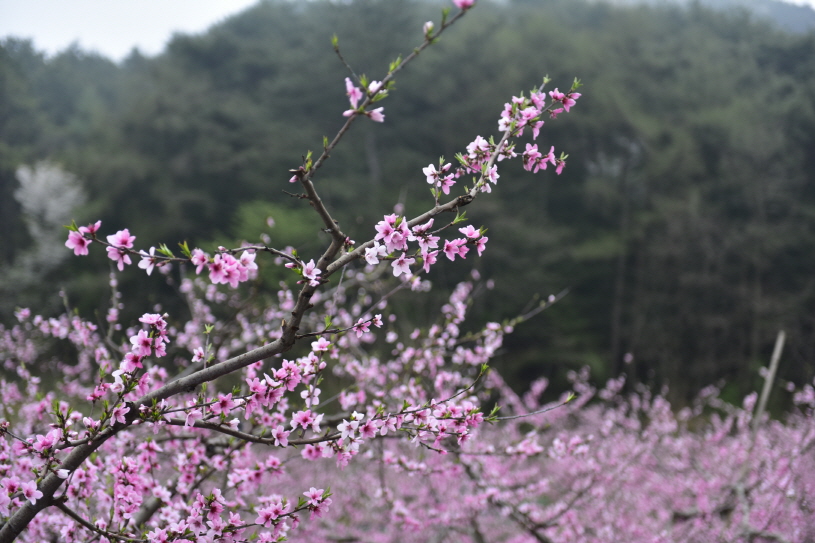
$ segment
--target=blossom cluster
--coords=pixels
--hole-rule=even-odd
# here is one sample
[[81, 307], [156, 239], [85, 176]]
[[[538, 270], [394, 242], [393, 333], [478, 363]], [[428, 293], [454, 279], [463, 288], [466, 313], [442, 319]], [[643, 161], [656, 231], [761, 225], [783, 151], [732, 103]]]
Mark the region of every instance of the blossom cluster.
[[[300, 525], [299, 513], [308, 512], [314, 520], [329, 512], [330, 494], [315, 485], [303, 492], [304, 501], [278, 494], [260, 494], [258, 489], [273, 484], [282, 490], [292, 488], [285, 466], [295, 458], [312, 462], [333, 456], [340, 467], [348, 466], [353, 457], [367, 453], [376, 438], [403, 435], [427, 450], [446, 451], [452, 442], [462, 446], [484, 421], [477, 397], [460, 392], [500, 345], [501, 327], [489, 326], [469, 348], [461, 341], [460, 332], [472, 286], [464, 283], [446, 303], [442, 323], [410, 335], [423, 346], [393, 351], [400, 354], [389, 362], [356, 355], [370, 333], [370, 325], [384, 327], [383, 315], [355, 319], [354, 312], [337, 316], [352, 332], [339, 336], [335, 343], [321, 336], [312, 342], [308, 354], [294, 360], [277, 359], [271, 366], [258, 361], [245, 369], [244, 386], [230, 392], [210, 388], [206, 394], [188, 394], [131, 409], [145, 393], [168, 382], [168, 373], [153, 360], [165, 356], [169, 346], [167, 316], [146, 313], [138, 320], [147, 328], [128, 331], [130, 347], [111, 382], [103, 374], [101, 384], [90, 371], [63, 391], [69, 395], [52, 407], [53, 392], [46, 393], [35, 409], [23, 409], [14, 430], [35, 436], [27, 442], [0, 439], [0, 516], [7, 516], [26, 502], [36, 505], [43, 496], [36, 483], [37, 474], [53, 473], [67, 481], [65, 491], [71, 505], [82, 517], [94, 519], [99, 534], [114, 533], [136, 536], [133, 525], [154, 500], [163, 504], [159, 514], [143, 522], [146, 541], [240, 541], [253, 532], [261, 540], [276, 541]], [[74, 316], [48, 321], [21, 309], [17, 328], [2, 331], [0, 349], [7, 361], [27, 359], [29, 364], [7, 364], [29, 383], [23, 391], [15, 383], [0, 380], [6, 408], [23, 405], [45, 392], [39, 380], [29, 372], [40, 363], [32, 353], [32, 341], [69, 340], [79, 352], [79, 367], [115, 367], [115, 360], [95, 326]], [[353, 390], [341, 393], [341, 410], [351, 409], [351, 414], [328, 418], [322, 408], [318, 378], [333, 358], [337, 375], [360, 375]], [[26, 533], [26, 540], [42, 540], [57, 532], [66, 542], [88, 539], [87, 528], [56, 510], [40, 514]], [[135, 416], [135, 424], [99, 446], [99, 453], [78, 469], [63, 470], [59, 464], [83, 441], [95, 438], [112, 425], [129, 425]], [[284, 457], [251, 447], [252, 441], [279, 448]], [[72, 396], [88, 400], [87, 409], [68, 410]], [[217, 472], [226, 473], [225, 486], [216, 486], [206, 482]], [[246, 439], [229, 443], [218, 440], [222, 432], [231, 432]], [[175, 342], [188, 348], [193, 343], [184, 331]], [[236, 331], [244, 341], [266, 331]], [[422, 375], [430, 376], [429, 388], [413, 380]], [[36, 431], [49, 421], [54, 427], [42, 434]], [[255, 503], [253, 513], [247, 514], [243, 503]], [[93, 416], [94, 406], [103, 403], [102, 413]], [[398, 341], [391, 332], [388, 341]]]
[[[354, 85], [350, 78], [345, 78], [346, 89], [346, 93], [349, 99], [351, 108], [344, 112], [342, 116], [349, 117], [360, 114], [364, 115], [376, 122], [384, 122], [385, 117], [383, 112], [385, 108], [381, 107], [370, 110], [360, 109], [359, 101], [363, 99], [365, 95], [362, 90]], [[381, 81], [372, 81], [367, 88], [368, 95], [372, 98], [377, 97], [382, 98], [387, 94], [387, 90], [384, 89]]]
[[[174, 322], [170, 316], [146, 312], [131, 329], [118, 322], [123, 305], [115, 294], [105, 324], [95, 325], [73, 314], [49, 319], [19, 309], [15, 327], [0, 327], [0, 359], [13, 379], [0, 378], [0, 540], [44, 541], [135, 540], [153, 543], [283, 541], [295, 531], [310, 538], [309, 526], [321, 531], [325, 517], [354, 518], [352, 502], [360, 504], [358, 512], [384, 510], [394, 526], [414, 526], [426, 515], [446, 529], [460, 530], [459, 519], [429, 505], [418, 515], [410, 510], [424, 501], [379, 485], [380, 493], [358, 492], [351, 481], [328, 487], [329, 472], [375, 465], [382, 483], [393, 474], [433, 475], [428, 487], [473, 466], [460, 459], [463, 452], [493, 453], [479, 438], [497, 415], [481, 410], [501, 392], [500, 379], [486, 369], [515, 323], [464, 324], [474, 287], [470, 281], [458, 285], [442, 308], [437, 321], [408, 332], [388, 303], [391, 295], [403, 288], [427, 289], [430, 284], [415, 277], [418, 257], [426, 273], [442, 253], [451, 261], [486, 249], [486, 229], [458, 225], [458, 233], [443, 240], [442, 233], [464, 220], [457, 209], [498, 184], [497, 161], [516, 157], [515, 141], [529, 125], [537, 139], [545, 110], [540, 88], [529, 98], [514, 98], [502, 115], [500, 141], [477, 136], [458, 157], [457, 169], [443, 160], [423, 170], [436, 200], [429, 210], [413, 219], [394, 212], [375, 225], [375, 236], [357, 247], [332, 217], [311, 179], [353, 122], [362, 116], [383, 123], [383, 107], [368, 107], [388, 95], [394, 74], [476, 3], [472, 0], [453, 0], [460, 11], [450, 19], [445, 9], [440, 26], [424, 24], [422, 44], [407, 59], [395, 61], [382, 81], [344, 80], [349, 105], [344, 126], [315, 161], [309, 153], [290, 181], [299, 183], [332, 243], [308, 262], [294, 252], [261, 245], [218, 249], [211, 254], [182, 242], [180, 258], [164, 245], [137, 250], [134, 235], [126, 228], [100, 239], [101, 222], [70, 227], [65, 247], [86, 256], [93, 241], [100, 244], [121, 273], [134, 257], [149, 276], [155, 268], [179, 281], [191, 313], [187, 322]], [[300, 277], [275, 293], [249, 299], [239, 286], [256, 275], [256, 254], [269, 253]], [[542, 447], [532, 435], [506, 447], [511, 457], [536, 455]], [[565, 436], [551, 448], [560, 458], [575, 454], [590, 441]], [[550, 92], [549, 115], [572, 107], [579, 94]], [[447, 203], [440, 201], [463, 175], [477, 175], [474, 186]], [[48, 372], [67, 377], [57, 390], [38, 375]], [[433, 229], [441, 212], [457, 211], [453, 222]], [[390, 259], [393, 275], [402, 279], [395, 288], [380, 261]], [[190, 265], [195, 272], [185, 277], [183, 266], [170, 270], [173, 263]], [[220, 305], [232, 308], [227, 320], [218, 317]], [[554, 165], [560, 174], [564, 157], [542, 163]], [[524, 163], [544, 160], [529, 154]], [[336, 469], [321, 469], [330, 460]]]
[[426, 222], [411, 228], [407, 226], [407, 220], [392, 213], [384, 217], [375, 227], [377, 232], [372, 246], [365, 250], [365, 259], [369, 265], [375, 265], [393, 253], [401, 251], [401, 255], [392, 258], [393, 275], [397, 277], [403, 274], [411, 277], [411, 267], [417, 259], [407, 256], [408, 242], [415, 242], [419, 245], [418, 254], [422, 261], [423, 272], [429, 272], [431, 266], [436, 263], [440, 250], [451, 262], [457, 257], [464, 259], [469, 251], [468, 245], [474, 246], [480, 257], [485, 249], [488, 238], [470, 225], [458, 229], [465, 237], [444, 241], [443, 247], [439, 247], [440, 238], [431, 229], [435, 220], [431, 218]]

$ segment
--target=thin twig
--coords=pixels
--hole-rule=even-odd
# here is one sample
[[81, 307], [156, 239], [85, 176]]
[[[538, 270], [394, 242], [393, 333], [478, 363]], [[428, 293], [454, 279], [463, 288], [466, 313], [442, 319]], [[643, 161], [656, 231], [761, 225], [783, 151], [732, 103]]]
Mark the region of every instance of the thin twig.
[[761, 420], [765, 411], [767, 402], [776, 373], [785, 341], [785, 332], [779, 329], [771, 359], [769, 370], [766, 375], [757, 410], [752, 422], [752, 429], [754, 434], [756, 433]]

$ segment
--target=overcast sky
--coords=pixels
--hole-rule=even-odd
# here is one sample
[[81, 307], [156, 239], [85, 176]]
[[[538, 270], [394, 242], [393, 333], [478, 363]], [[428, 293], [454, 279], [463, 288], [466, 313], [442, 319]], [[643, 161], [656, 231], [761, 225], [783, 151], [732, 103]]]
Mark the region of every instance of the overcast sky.
[[144, 54], [154, 55], [160, 52], [175, 32], [192, 33], [202, 32], [213, 24], [254, 4], [258, 0], [0, 0], [0, 37], [14, 36], [33, 39], [36, 48], [53, 54], [76, 42], [85, 50], [93, 50], [117, 61], [126, 57], [135, 46]]
[[[36, 48], [53, 54], [76, 42], [85, 50], [93, 50], [117, 61], [124, 59], [135, 46], [144, 54], [153, 56], [162, 50], [174, 32], [199, 33], [221, 20], [254, 4], [258, 0], [0, 0], [0, 37], [14, 36], [33, 39]], [[792, 3], [815, 5], [815, 0], [786, 0]]]

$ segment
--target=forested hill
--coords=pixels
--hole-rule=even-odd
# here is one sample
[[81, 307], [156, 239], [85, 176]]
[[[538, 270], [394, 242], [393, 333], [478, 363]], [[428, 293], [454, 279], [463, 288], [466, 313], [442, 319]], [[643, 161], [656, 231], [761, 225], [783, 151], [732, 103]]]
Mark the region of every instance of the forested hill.
[[[563, 89], [576, 76], [585, 81], [584, 96], [571, 114], [546, 123], [543, 143], [570, 154], [564, 175], [530, 174], [516, 166], [503, 169], [497, 192], [467, 212], [473, 224], [489, 226], [489, 248], [479, 263], [483, 277], [495, 279], [496, 287], [475, 302], [481, 318], [511, 317], [522, 311], [533, 295], [572, 289], [562, 302], [517, 330], [502, 361], [519, 386], [537, 374], [557, 375], [589, 363], [598, 377], [624, 372], [650, 384], [669, 383], [678, 396], [725, 378], [743, 391], [751, 389], [779, 327], [789, 334], [782, 375], [809, 381], [815, 369], [815, 42], [815, 33], [788, 33], [743, 13], [718, 13], [697, 4], [624, 7], [578, 0], [518, 0], [494, 5], [484, 2], [397, 79], [397, 91], [385, 101], [386, 123], [360, 123], [318, 179], [326, 199], [354, 239], [371, 237], [373, 223], [401, 200], [410, 215], [428, 202], [422, 167], [458, 152], [477, 135], [493, 135], [503, 103], [513, 94], [539, 83], [546, 73]], [[307, 226], [301, 203], [287, 196], [289, 169], [342, 125], [347, 71], [333, 54], [329, 39], [336, 32], [345, 57], [358, 72], [379, 79], [390, 61], [419, 43], [424, 20], [438, 20], [439, 4], [393, 0], [338, 3], [266, 1], [198, 36], [176, 36], [162, 55], [150, 59], [134, 54], [120, 65], [73, 48], [48, 60], [29, 43], [7, 39], [0, 48], [0, 302], [4, 321], [21, 303], [56, 311], [54, 291], [62, 286], [72, 302], [87, 310], [104, 299], [105, 275], [90, 275], [88, 260], [67, 257], [62, 230], [48, 250], [45, 235], [26, 227], [23, 217], [45, 213], [15, 200], [15, 169], [47, 158], [81, 179], [87, 202], [70, 215], [80, 223], [101, 218], [107, 233], [128, 225], [142, 247], [184, 239], [209, 248], [227, 238], [256, 237], [263, 227], [276, 243], [291, 239], [305, 251], [326, 242]], [[158, 278], [146, 286], [140, 270], [129, 270], [122, 283], [125, 293], [139, 284], [141, 301], [156, 302]], [[454, 262], [430, 278], [441, 288], [461, 278]], [[44, 205], [59, 196], [52, 192], [34, 200]], [[277, 217], [277, 227], [266, 228], [265, 216]], [[100, 251], [95, 269], [108, 269]], [[433, 309], [416, 307], [417, 319]]]
[[783, 29], [794, 32], [808, 32], [815, 29], [815, 11], [811, 7], [794, 4], [781, 0], [595, 0], [599, 2], [606, 2], [613, 5], [631, 7], [644, 4], [655, 5], [686, 5], [692, 2], [697, 2], [704, 7], [720, 11], [742, 12], [747, 13], [754, 17], [770, 21]]

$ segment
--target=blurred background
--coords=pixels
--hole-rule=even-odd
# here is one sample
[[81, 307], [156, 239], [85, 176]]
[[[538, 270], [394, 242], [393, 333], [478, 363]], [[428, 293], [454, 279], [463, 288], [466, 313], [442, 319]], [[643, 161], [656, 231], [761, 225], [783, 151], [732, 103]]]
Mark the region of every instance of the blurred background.
[[[708, 384], [726, 383], [723, 396], [734, 401], [757, 387], [779, 328], [788, 332], [779, 381], [810, 382], [815, 369], [815, 13], [809, 6], [770, 0], [639, 1], [539, 0], [484, 1], [398, 78], [396, 92], [384, 102], [386, 123], [358, 123], [315, 181], [348, 234], [361, 241], [374, 235], [372, 224], [401, 202], [410, 216], [431, 203], [421, 168], [460, 151], [476, 136], [496, 134], [498, 114], [511, 95], [538, 85], [547, 73], [563, 91], [579, 76], [584, 94], [572, 112], [546, 124], [539, 142], [570, 154], [564, 174], [530, 174], [514, 163], [503, 166], [497, 190], [466, 211], [473, 225], [487, 225], [490, 242], [483, 258], [437, 266], [430, 278], [441, 293], [465, 277], [472, 264], [496, 286], [475, 299], [473, 325], [520, 314], [536, 299], [569, 288], [571, 294], [512, 334], [497, 365], [519, 391], [535, 377], [548, 376], [562, 391], [567, 371], [589, 365], [596, 380], [627, 373], [630, 382], [670, 387], [670, 397], [680, 405]], [[83, 313], [101, 312], [108, 298], [108, 262], [98, 246], [87, 259], [71, 257], [63, 224], [102, 220], [104, 235], [128, 226], [141, 248], [184, 240], [206, 250], [268, 235], [273, 246], [295, 245], [307, 259], [328, 241], [315, 230], [308, 207], [284, 194], [291, 168], [341, 126], [347, 102], [343, 80], [348, 74], [331, 50], [330, 37], [337, 33], [344, 56], [357, 72], [380, 80], [390, 61], [420, 44], [423, 21], [439, 21], [441, 2], [414, 0], [266, 1], [238, 5], [238, 12], [203, 30], [178, 24], [170, 41], [115, 50], [87, 37], [64, 49], [3, 27], [0, 55], [0, 322], [10, 326], [17, 306], [50, 316], [64, 310], [62, 296]], [[173, 293], [160, 276], [147, 277], [133, 266], [122, 275], [121, 287], [134, 314], [141, 314]], [[412, 307], [411, 317], [421, 324], [435, 313], [434, 301]], [[269, 271], [255, 287], [275, 290], [281, 274]], [[15, 2], [0, 0], [0, 19], [13, 8]]]

